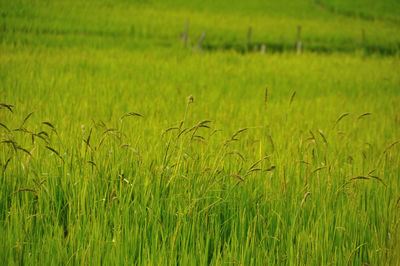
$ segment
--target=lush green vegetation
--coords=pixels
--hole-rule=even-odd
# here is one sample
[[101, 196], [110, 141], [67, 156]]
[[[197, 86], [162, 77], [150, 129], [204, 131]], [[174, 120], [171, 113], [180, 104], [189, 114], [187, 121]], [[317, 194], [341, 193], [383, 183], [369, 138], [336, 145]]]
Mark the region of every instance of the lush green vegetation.
[[[397, 2], [385, 1], [380, 9], [374, 7], [361, 9], [346, 2], [293, 1], [270, 3], [263, 1], [216, 1], [112, 2], [98, 0], [78, 3], [65, 1], [1, 1], [2, 16], [0, 63], [0, 237], [0, 263], [5, 264], [208, 264], [219, 265], [225, 263], [251, 265], [275, 264], [340, 265], [396, 265], [400, 260], [400, 142], [400, 122], [399, 25], [395, 22]], [[248, 26], [252, 26], [252, 45], [266, 44], [267, 52], [245, 52]], [[297, 25], [302, 25], [303, 53], [294, 53]], [[189, 17], [189, 44], [185, 50], [180, 35]], [[202, 50], [193, 49], [204, 30], [208, 30]], [[365, 29], [366, 41], [362, 40], [361, 29]]]
[[400, 11], [400, 1], [396, 0], [376, 1], [360, 0], [350, 1], [332, 0], [334, 1], [320, 0], [315, 2], [325, 8], [329, 9], [332, 12], [336, 12], [345, 15], [358, 17], [363, 19], [372, 20], [383, 20], [394, 23], [400, 23], [399, 17]]
[[[393, 54], [398, 52], [400, 45], [400, 32], [398, 23], [377, 18], [367, 20], [351, 15], [343, 15], [339, 12], [332, 12], [331, 6], [309, 1], [250, 1], [191, 1], [173, 0], [160, 2], [144, 1], [75, 1], [36, 1], [17, 0], [1, 2], [2, 17], [2, 39], [17, 45], [76, 46], [86, 45], [109, 48], [119, 46], [131, 49], [139, 47], [158, 46], [175, 46], [185, 27], [186, 20], [189, 20], [189, 42], [194, 44], [198, 42], [202, 33], [208, 31], [203, 45], [210, 49], [233, 49], [241, 51], [245, 50], [248, 28], [252, 27], [252, 44], [260, 46], [264, 44], [271, 51], [294, 50], [298, 25], [302, 27], [301, 39], [304, 49], [323, 52], [331, 52], [335, 51], [350, 52], [361, 50], [370, 53]], [[393, 2], [393, 14], [397, 14], [397, 5]], [[378, 12], [374, 5], [371, 5], [371, 12]], [[339, 1], [345, 3], [349, 1]]]

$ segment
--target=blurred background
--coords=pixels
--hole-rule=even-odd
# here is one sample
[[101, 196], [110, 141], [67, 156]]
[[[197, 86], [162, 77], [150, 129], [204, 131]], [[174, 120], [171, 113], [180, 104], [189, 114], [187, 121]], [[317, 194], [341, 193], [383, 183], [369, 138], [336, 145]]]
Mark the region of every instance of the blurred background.
[[400, 2], [396, 0], [375, 1], [371, 0], [321, 0], [243, 1], [233, 0], [205, 1], [195, 0], [191, 1], [175, 0], [156, 1], [144, 0], [119, 0], [115, 1], [97, 0], [80, 1], [20, 0], [7, 1], [2, 0], [0, 5], [1, 13], [1, 41], [21, 45], [29, 43], [34, 45], [59, 46], [119, 47], [131, 49], [146, 49], [150, 47], [170, 47], [185, 44], [189, 47], [198, 46], [205, 50], [233, 49], [240, 52], [255, 51], [279, 52], [286, 50], [296, 50], [301, 41], [301, 49], [319, 52], [331, 52], [336, 51], [347, 52], [362, 51], [369, 54], [375, 53], [389, 55], [397, 53], [400, 46]]

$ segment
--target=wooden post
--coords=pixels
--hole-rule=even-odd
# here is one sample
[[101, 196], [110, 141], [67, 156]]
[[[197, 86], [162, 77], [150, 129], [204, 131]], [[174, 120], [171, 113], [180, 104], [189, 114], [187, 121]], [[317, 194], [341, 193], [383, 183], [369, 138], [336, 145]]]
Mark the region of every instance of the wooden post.
[[301, 34], [301, 27], [300, 24], [297, 28], [297, 35], [296, 48], [297, 54], [300, 54], [302, 49]]
[[249, 27], [247, 35], [247, 39], [246, 48], [247, 52], [248, 52], [250, 48], [251, 38], [252, 31], [252, 27]]
[[201, 50], [202, 49], [202, 45], [207, 33], [207, 30], [206, 32], [205, 30], [200, 38], [198, 45], [198, 48]]
[[264, 54], [265, 52], [266, 47], [265, 44], [262, 44], [261, 47], [261, 54]]
[[189, 19], [187, 19], [186, 22], [184, 36], [183, 35], [184, 39], [184, 45], [185, 49], [187, 47], [188, 33]]
[[255, 44], [253, 48], [253, 51], [256, 52], [258, 51], [258, 44]]
[[365, 49], [366, 46], [366, 37], [364, 27], [361, 32], [362, 36], [362, 44]]

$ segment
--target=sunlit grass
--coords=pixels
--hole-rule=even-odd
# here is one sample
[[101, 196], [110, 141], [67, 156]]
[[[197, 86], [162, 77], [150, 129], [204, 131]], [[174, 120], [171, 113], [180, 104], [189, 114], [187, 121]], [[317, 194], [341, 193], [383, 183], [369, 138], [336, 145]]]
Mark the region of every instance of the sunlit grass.
[[[340, 22], [350, 26], [342, 32], [333, 29], [340, 18], [329, 12], [324, 24], [316, 6], [310, 9], [307, 3], [299, 2], [303, 15], [292, 15], [289, 10], [282, 10], [282, 20], [268, 12], [265, 22], [257, 8], [262, 2], [244, 6], [241, 12], [228, 9], [219, 21], [218, 8], [211, 2], [200, 12], [195, 1], [185, 8], [177, 6], [161, 11], [162, 4], [141, 3], [113, 5], [97, 1], [79, 5], [99, 7], [97, 12], [89, 13], [78, 8], [72, 18], [66, 13], [48, 15], [59, 5], [72, 6], [67, 2], [55, 2], [48, 6], [33, 1], [33, 9], [13, 9], [11, 4], [2, 3], [7, 7], [0, 48], [0, 243], [0, 261], [4, 264], [78, 264], [221, 265], [226, 263], [249, 265], [363, 265], [395, 265], [399, 263], [400, 134], [399, 93], [400, 80], [398, 55], [384, 56], [361, 49], [347, 50], [340, 49], [355, 29], [366, 27], [367, 34], [375, 29], [379, 46], [396, 43], [397, 29], [392, 23], [367, 21], [349, 17]], [[294, 37], [298, 22], [309, 21], [315, 31], [304, 30], [305, 39], [319, 38], [331, 53], [311, 53], [307, 49], [299, 55], [288, 49], [278, 53], [241, 53], [234, 49], [209, 51], [183, 48], [179, 35], [189, 14], [191, 18], [190, 39], [201, 33], [205, 26], [217, 25], [209, 33], [209, 45], [220, 36], [227, 36], [228, 43], [235, 42], [237, 30], [243, 31], [243, 46], [249, 22], [270, 23], [293, 29]], [[109, 9], [124, 14], [137, 9], [143, 11], [134, 18], [111, 16], [108, 26], [103, 28]], [[264, 38], [258, 26], [253, 26], [254, 41], [272, 41], [280, 33]], [[168, 24], [163, 18], [177, 18]], [[132, 21], [141, 21], [132, 29]], [[161, 25], [163, 30], [158, 36], [157, 29]]]

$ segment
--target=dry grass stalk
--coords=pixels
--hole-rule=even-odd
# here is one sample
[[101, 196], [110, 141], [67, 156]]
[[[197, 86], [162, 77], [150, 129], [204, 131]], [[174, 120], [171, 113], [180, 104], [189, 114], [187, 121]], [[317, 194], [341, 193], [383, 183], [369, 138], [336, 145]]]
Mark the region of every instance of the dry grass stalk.
[[293, 91], [290, 98], [289, 102], [289, 106], [291, 106], [292, 103], [296, 94], [296, 91]]

